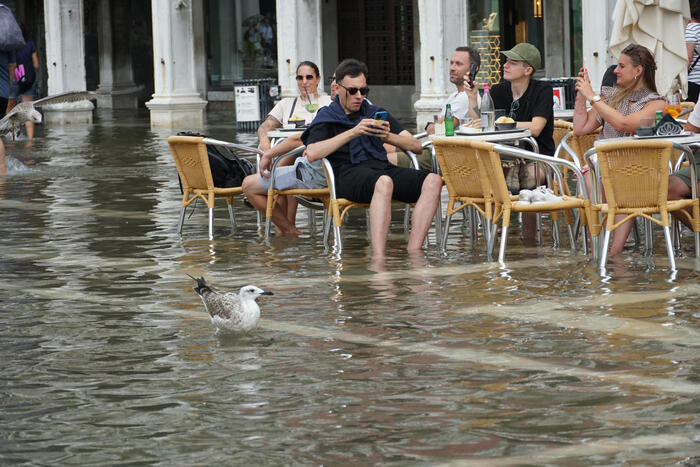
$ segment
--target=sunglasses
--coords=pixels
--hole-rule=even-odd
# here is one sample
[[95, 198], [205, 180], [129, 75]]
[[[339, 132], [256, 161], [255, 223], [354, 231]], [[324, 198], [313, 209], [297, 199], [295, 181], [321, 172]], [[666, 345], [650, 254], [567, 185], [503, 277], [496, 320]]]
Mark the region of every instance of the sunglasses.
[[516, 115], [516, 113], [518, 110], [520, 105], [519, 104], [519, 100], [514, 100], [511, 105], [509, 115], [510, 118], [515, 119]]
[[302, 81], [305, 77], [307, 80], [311, 80], [315, 79], [315, 76], [310, 74], [308, 75], [302, 76], [304, 75], [297, 75], [296, 78], [297, 81]]
[[348, 88], [341, 84], [342, 83], [337, 83], [340, 87], [344, 88], [350, 95], [354, 95], [359, 91], [363, 97], [368, 95], [370, 90], [369, 87], [361, 87], [363, 88], [352, 87]]

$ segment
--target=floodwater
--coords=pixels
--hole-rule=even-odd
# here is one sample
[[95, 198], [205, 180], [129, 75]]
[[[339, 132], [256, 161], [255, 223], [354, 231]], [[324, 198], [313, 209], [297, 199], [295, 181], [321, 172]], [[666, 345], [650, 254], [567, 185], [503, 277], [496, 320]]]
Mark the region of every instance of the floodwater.
[[[690, 237], [684, 237], [685, 257], [678, 260], [678, 274], [670, 276], [659, 230], [653, 260], [631, 250], [610, 264], [609, 275], [602, 278], [589, 258], [565, 248], [552, 250], [546, 230], [542, 246], [523, 246], [516, 227], [510, 235], [505, 268], [485, 261], [480, 242], [474, 247], [455, 222], [444, 257], [433, 246], [416, 257], [406, 254], [401, 212], [396, 211], [385, 264], [371, 264], [363, 213], [355, 214], [344, 228], [343, 257], [324, 252], [320, 232], [310, 233], [300, 210], [301, 239], [275, 238], [264, 244], [253, 211], [236, 203], [238, 229], [231, 235], [224, 201], [218, 204], [214, 241], [207, 240], [206, 211], [200, 206], [186, 222], [182, 238], [176, 231], [180, 198], [175, 169], [165, 141], [170, 131], [151, 131], [146, 113], [99, 111], [93, 126], [40, 127], [34, 145], [7, 141], [7, 153], [30, 167], [0, 178], [1, 255], [0, 268], [0, 357], [3, 377], [0, 383], [0, 465], [214, 465], [581, 465], [696, 465], [700, 460], [700, 285]], [[263, 316], [258, 329], [246, 337], [217, 336], [187, 274], [202, 275], [223, 289], [255, 284], [276, 294], [260, 300]], [[205, 132], [214, 137], [253, 143], [252, 134], [235, 136], [228, 115], [210, 112]]]

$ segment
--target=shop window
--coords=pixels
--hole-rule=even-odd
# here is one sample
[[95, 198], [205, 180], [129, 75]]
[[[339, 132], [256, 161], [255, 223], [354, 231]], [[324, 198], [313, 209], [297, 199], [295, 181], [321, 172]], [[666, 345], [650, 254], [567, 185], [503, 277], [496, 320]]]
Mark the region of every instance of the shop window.
[[238, 0], [234, 2], [227, 0], [207, 0], [205, 6], [208, 53], [208, 67], [209, 89], [230, 89], [234, 81], [242, 79], [261, 78], [277, 78], [277, 59], [276, 14], [274, 1], [264, 0]]
[[413, 14], [413, 0], [399, 0], [375, 1], [359, 0], [351, 2], [338, 2], [338, 15], [339, 59], [356, 58], [366, 63], [369, 70], [368, 83], [378, 85], [414, 85]]
[[538, 48], [541, 53], [543, 70], [545, 57], [544, 47], [543, 10], [547, 4], [541, 0], [471, 0], [469, 4], [469, 35], [470, 45], [478, 50], [481, 55], [482, 65], [476, 81], [494, 84], [500, 82], [503, 59], [500, 51], [510, 49], [516, 44], [522, 42], [529, 42]]

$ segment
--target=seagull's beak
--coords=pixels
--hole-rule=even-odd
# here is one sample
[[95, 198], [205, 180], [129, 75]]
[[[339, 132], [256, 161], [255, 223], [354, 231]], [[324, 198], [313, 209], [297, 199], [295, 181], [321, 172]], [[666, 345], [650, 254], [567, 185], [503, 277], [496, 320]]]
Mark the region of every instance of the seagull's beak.
[[261, 295], [275, 295], [271, 292], [269, 291], [265, 291], [260, 294]]

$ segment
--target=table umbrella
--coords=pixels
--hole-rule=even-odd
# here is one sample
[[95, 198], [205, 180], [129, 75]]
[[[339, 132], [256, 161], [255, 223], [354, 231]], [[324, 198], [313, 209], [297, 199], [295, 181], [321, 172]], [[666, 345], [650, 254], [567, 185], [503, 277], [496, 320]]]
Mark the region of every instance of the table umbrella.
[[610, 40], [609, 51], [614, 57], [619, 57], [620, 53], [627, 45], [634, 43], [642, 45], [649, 49], [654, 56], [657, 64], [656, 77], [656, 84], [659, 94], [665, 95], [676, 88], [675, 81], [678, 77], [684, 95], [687, 91], [687, 71], [688, 63], [685, 40], [685, 27], [690, 17], [689, 0], [618, 0], [613, 15], [613, 26]]

